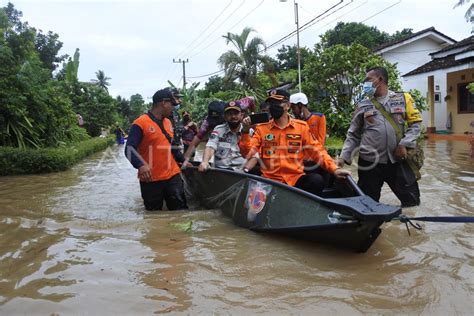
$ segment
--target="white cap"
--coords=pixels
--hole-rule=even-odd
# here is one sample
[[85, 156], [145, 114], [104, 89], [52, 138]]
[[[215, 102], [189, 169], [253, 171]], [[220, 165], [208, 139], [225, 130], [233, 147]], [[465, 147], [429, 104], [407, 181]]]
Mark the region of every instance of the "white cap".
[[308, 99], [307, 96], [303, 93], [299, 92], [299, 93], [292, 94], [290, 97], [290, 103], [294, 104], [301, 103], [305, 105], [309, 104], [308, 103]]

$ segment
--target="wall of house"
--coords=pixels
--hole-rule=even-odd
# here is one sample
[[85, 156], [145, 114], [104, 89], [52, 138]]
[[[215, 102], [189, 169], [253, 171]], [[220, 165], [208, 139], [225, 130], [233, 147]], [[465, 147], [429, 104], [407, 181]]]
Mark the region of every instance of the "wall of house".
[[427, 37], [412, 42], [399, 47], [395, 47], [393, 50], [380, 54], [384, 59], [392, 63], [398, 63], [397, 67], [401, 74], [403, 75], [409, 72], [430, 61], [431, 61], [431, 57], [429, 54], [437, 51], [443, 48], [440, 44], [431, 39]]
[[469, 125], [474, 121], [474, 113], [468, 113], [458, 114], [458, 84], [463, 83], [468, 83], [474, 81], [474, 68], [469, 69], [451, 72], [447, 74], [447, 88], [446, 90], [450, 97], [447, 101], [447, 109], [448, 113], [451, 112], [452, 116], [452, 132], [460, 134], [466, 132], [474, 132], [474, 128]]
[[[431, 110], [428, 106], [428, 109], [422, 112], [423, 122], [424, 126], [429, 127], [435, 127], [437, 131], [442, 131], [446, 130], [447, 114], [447, 105], [444, 99], [446, 95], [446, 72], [443, 70], [437, 70], [428, 74], [424, 73], [413, 76], [402, 78], [403, 88], [406, 92], [411, 89], [418, 89], [427, 100], [430, 98], [434, 101], [434, 93], [440, 93], [440, 98], [438, 102], [433, 102], [433, 107]], [[428, 95], [428, 75], [433, 76], [433, 91], [431, 95]], [[432, 120], [429, 116], [433, 116]]]
[[[444, 46], [427, 37], [396, 48], [381, 55], [384, 59], [392, 63], [397, 63], [397, 67], [402, 75], [407, 73], [431, 61], [430, 53], [435, 52], [443, 48]], [[435, 102], [434, 107], [435, 113], [434, 122], [430, 125], [430, 111], [425, 111], [422, 113], [424, 125], [428, 127], [436, 127], [437, 130], [446, 130], [446, 121], [447, 117], [446, 110], [446, 105], [444, 98], [445, 93], [441, 93], [441, 102]], [[419, 90], [423, 96], [428, 97], [428, 86], [426, 74], [407, 77], [401, 77], [402, 90], [407, 91], [414, 89]], [[438, 87], [440, 91], [436, 90], [435, 92], [447, 91], [443, 87], [446, 83], [446, 78], [441, 76], [435, 75], [434, 88]]]

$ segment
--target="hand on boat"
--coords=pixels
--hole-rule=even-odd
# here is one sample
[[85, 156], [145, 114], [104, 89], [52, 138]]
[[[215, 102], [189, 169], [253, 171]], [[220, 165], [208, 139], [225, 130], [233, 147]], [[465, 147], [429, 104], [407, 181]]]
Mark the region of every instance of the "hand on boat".
[[340, 168], [338, 168], [334, 173], [335, 177], [341, 179], [345, 179], [346, 177], [351, 175], [351, 172], [348, 170]]
[[345, 162], [342, 158], [338, 158], [336, 161], [336, 166], [339, 168], [343, 168], [345, 163]]
[[200, 172], [204, 172], [208, 170], [210, 166], [208, 162], [201, 162], [201, 163], [198, 168], [199, 173]]
[[180, 167], [181, 167], [181, 170], [185, 170], [188, 166], [189, 167], [193, 166], [192, 163], [189, 162], [189, 160], [185, 159], [186, 160], [182, 163]]
[[151, 170], [147, 164], [143, 164], [138, 170], [138, 177], [140, 181], [145, 182], [151, 182], [152, 180]]

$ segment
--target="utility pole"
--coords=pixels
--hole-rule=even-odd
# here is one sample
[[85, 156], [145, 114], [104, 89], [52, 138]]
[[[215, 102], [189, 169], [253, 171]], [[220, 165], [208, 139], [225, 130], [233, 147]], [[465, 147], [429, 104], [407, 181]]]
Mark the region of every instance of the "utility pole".
[[294, 0], [295, 17], [295, 21], [297, 33], [297, 53], [298, 73], [298, 82], [299, 92], [301, 92], [301, 57], [300, 50], [299, 31], [299, 27], [298, 8], [298, 3]]
[[181, 60], [182, 59], [177, 60], [173, 59], [173, 63], [182, 63], [183, 71], [183, 90], [187, 89], [186, 88], [186, 78], [185, 67], [185, 63], [188, 63], [189, 61], [189, 59], [183, 60], [185, 59]]

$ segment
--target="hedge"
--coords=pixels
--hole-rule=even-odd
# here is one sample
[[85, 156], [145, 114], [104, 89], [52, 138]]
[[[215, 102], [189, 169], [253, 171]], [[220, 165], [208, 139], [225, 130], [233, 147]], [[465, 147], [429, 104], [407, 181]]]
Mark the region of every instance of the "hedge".
[[335, 158], [334, 159], [339, 155], [341, 151], [343, 146], [344, 140], [339, 138], [334, 137], [330, 137], [328, 138], [327, 138], [325, 143], [325, 147], [331, 157]]
[[111, 136], [104, 138], [94, 138], [62, 147], [53, 148], [31, 149], [21, 149], [10, 147], [0, 147], [0, 176], [10, 175], [43, 173], [59, 171], [65, 170], [89, 155], [97, 152], [103, 150], [115, 142], [115, 136]]

